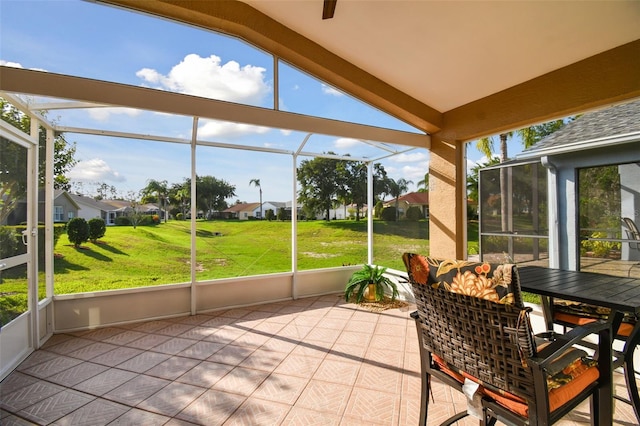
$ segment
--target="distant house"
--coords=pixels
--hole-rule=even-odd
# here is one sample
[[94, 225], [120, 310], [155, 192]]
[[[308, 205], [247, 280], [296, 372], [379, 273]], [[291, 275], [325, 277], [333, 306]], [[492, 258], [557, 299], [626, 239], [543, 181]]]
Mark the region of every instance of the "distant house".
[[[409, 208], [414, 206], [420, 208], [423, 218], [429, 218], [429, 192], [411, 192], [398, 198], [398, 209], [400, 218], [404, 216]], [[384, 202], [384, 207], [396, 207], [396, 199], [394, 199]]]
[[[54, 190], [54, 204], [53, 208], [54, 222], [67, 222], [75, 217], [77, 218], [80, 207], [71, 196], [68, 192], [61, 190]], [[44, 218], [44, 201], [39, 201], [39, 217], [39, 221], [43, 221], [40, 218]], [[39, 196], [39, 200], [44, 200], [44, 195], [41, 199]]]
[[260, 203], [239, 203], [226, 209], [222, 212], [229, 218], [235, 218], [241, 220], [247, 220], [251, 217], [255, 217], [256, 209], [259, 213], [260, 209]]
[[[67, 222], [78, 215], [80, 207], [66, 191], [60, 190], [55, 190], [53, 199], [54, 207], [54, 223]], [[25, 199], [18, 201], [13, 211], [8, 216], [5, 221], [7, 225], [17, 225], [22, 223], [26, 223], [27, 217], [27, 203]], [[45, 214], [44, 189], [38, 192], [38, 222], [44, 223]]]
[[[109, 223], [115, 223], [115, 219], [118, 217], [130, 215], [134, 210], [131, 201], [119, 200], [103, 200], [102, 203], [110, 206], [111, 210], [109, 210]], [[136, 209], [139, 213], [147, 215], [158, 215], [161, 220], [164, 219], [164, 211], [155, 204], [151, 203], [139, 204], [135, 206]]]
[[[281, 208], [287, 209], [287, 203], [285, 202], [267, 201], [262, 204], [262, 208], [261, 209], [259, 203], [257, 207], [254, 211], [253, 214], [256, 218], [260, 218], [261, 211], [266, 218], [266, 213], [268, 210], [272, 210], [275, 216]], [[290, 218], [290, 212], [289, 215]]]
[[114, 207], [107, 203], [93, 199], [94, 198], [76, 194], [69, 194], [70, 196], [79, 207], [77, 216], [83, 218], [88, 221], [94, 218], [100, 218], [104, 220], [106, 225], [114, 225], [115, 223], [116, 212]]

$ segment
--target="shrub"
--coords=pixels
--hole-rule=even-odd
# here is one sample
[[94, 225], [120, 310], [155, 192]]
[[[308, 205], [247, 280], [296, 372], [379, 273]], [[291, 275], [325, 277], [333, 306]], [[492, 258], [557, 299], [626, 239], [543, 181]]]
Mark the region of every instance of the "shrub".
[[84, 218], [76, 217], [67, 222], [67, 233], [69, 241], [77, 248], [84, 242], [88, 241], [89, 237], [89, 226]]
[[17, 236], [15, 232], [12, 228], [3, 225], [0, 229], [0, 258], [6, 258], [11, 257], [16, 254], [18, 241], [17, 240]]
[[[608, 257], [612, 251], [616, 251], [621, 249], [621, 243], [617, 242], [601, 241], [584, 240], [580, 242], [581, 246], [581, 255], [585, 255], [590, 252], [593, 257], [603, 258]], [[607, 234], [603, 232], [595, 232], [591, 234], [591, 238], [606, 238]]]
[[383, 209], [381, 213], [381, 219], [387, 221], [395, 221], [396, 219], [396, 208], [392, 206]]
[[274, 209], [267, 209], [265, 213], [265, 218], [266, 220], [271, 221], [275, 219], [275, 214], [273, 210]]
[[176, 220], [180, 221], [184, 220], [184, 214], [180, 212], [176, 214]]
[[131, 223], [130, 219], [126, 216], [117, 216], [115, 220], [115, 225], [118, 226], [129, 226], [132, 224]]
[[157, 223], [154, 219], [154, 217], [150, 215], [141, 215], [137, 223], [137, 225], [142, 226], [149, 226], [156, 225]]
[[417, 221], [423, 218], [422, 212], [420, 208], [416, 206], [412, 206], [410, 207], [409, 207], [406, 213], [406, 220]]
[[100, 218], [93, 218], [88, 221], [89, 233], [89, 239], [94, 243], [96, 243], [98, 239], [103, 237], [106, 232], [106, 225], [104, 220]]

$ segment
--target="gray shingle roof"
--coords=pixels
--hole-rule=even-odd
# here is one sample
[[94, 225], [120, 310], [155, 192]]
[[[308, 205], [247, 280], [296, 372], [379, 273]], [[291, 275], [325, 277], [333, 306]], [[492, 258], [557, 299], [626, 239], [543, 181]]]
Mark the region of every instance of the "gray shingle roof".
[[607, 138], [619, 137], [629, 135], [629, 142], [640, 137], [640, 100], [631, 102], [592, 112], [586, 113], [557, 131], [522, 152], [517, 158], [532, 157], [539, 153], [554, 151], [561, 151], [565, 148], [573, 150], [580, 149], [587, 149], [591, 147], [590, 143]]

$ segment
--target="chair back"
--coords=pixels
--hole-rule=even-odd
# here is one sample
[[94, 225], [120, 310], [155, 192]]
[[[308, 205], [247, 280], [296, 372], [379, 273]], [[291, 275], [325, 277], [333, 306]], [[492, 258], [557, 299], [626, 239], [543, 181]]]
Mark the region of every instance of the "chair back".
[[526, 360], [535, 354], [535, 345], [529, 317], [530, 308], [525, 308], [521, 295], [516, 265], [507, 264], [493, 264], [454, 260], [440, 260], [406, 252], [403, 257], [414, 293], [418, 312], [422, 343], [427, 350], [445, 362], [448, 368], [463, 376], [470, 376], [480, 381], [487, 388], [511, 393], [529, 401], [533, 400], [535, 390], [533, 373]]

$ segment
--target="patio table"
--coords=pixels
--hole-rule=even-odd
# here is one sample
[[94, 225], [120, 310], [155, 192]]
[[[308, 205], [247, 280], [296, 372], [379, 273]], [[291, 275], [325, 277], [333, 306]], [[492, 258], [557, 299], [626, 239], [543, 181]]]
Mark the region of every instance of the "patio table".
[[[567, 300], [605, 307], [612, 309], [609, 318], [614, 332], [618, 329], [625, 313], [636, 315], [640, 313], [640, 279], [614, 276], [598, 273], [592, 273], [562, 270], [535, 266], [522, 266], [518, 268], [522, 291], [540, 295], [546, 324], [548, 330], [553, 330], [553, 321], [551, 309], [554, 298]], [[640, 397], [634, 371], [634, 350], [640, 342], [640, 321], [637, 321], [630, 335], [626, 340], [621, 351], [614, 350], [613, 368], [623, 367], [630, 401], [615, 395], [616, 399], [631, 403], [637, 418], [640, 424]]]

